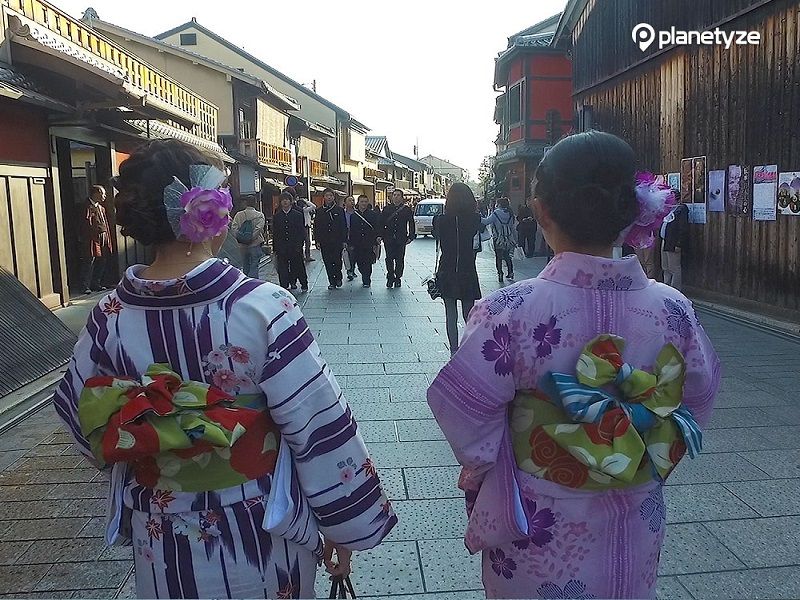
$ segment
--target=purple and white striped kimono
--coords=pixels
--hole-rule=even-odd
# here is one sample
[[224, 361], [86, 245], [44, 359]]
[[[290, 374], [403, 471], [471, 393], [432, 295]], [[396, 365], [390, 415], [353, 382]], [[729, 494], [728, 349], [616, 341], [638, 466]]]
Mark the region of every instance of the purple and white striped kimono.
[[[129, 376], [138, 379], [152, 363], [168, 363], [183, 379], [209, 383], [235, 396], [258, 397], [281, 431], [283, 474], [278, 482], [278, 472], [236, 487], [199, 493], [182, 492], [161, 484], [152, 489], [138, 484], [126, 464], [116, 464], [112, 472], [106, 542], [133, 543], [138, 597], [313, 598], [321, 535], [356, 551], [377, 546], [397, 522], [340, 388], [325, 361], [292, 295], [274, 285], [246, 277], [237, 269], [213, 258], [179, 279], [167, 281], [140, 280], [141, 265], [129, 268], [117, 289], [104, 297], [93, 310], [75, 348], [74, 357], [55, 395], [56, 410], [73, 434], [81, 451], [91, 458], [90, 447], [78, 424], [77, 405], [86, 378], [101, 375]], [[160, 461], [160, 484], [168, 482], [170, 464]]]
[[673, 344], [687, 361], [682, 404], [691, 411], [702, 428], [708, 422], [719, 384], [721, 364], [690, 303], [680, 292], [647, 278], [635, 256], [618, 260], [565, 252], [555, 257], [538, 277], [508, 286], [488, 296], [473, 309], [458, 352], [440, 372], [428, 391], [428, 403], [463, 469], [459, 486], [465, 491], [469, 517], [465, 540], [469, 552], [482, 551], [483, 583], [489, 598], [653, 598], [666, 518], [661, 483], [654, 480], [642, 485], [599, 491], [572, 488], [524, 470], [517, 462], [510, 439], [536, 419], [533, 411], [513, 411], [517, 390], [538, 390], [548, 373], [574, 373], [583, 345], [602, 333], [625, 338], [625, 360], [636, 368], [650, 370], [664, 344]]

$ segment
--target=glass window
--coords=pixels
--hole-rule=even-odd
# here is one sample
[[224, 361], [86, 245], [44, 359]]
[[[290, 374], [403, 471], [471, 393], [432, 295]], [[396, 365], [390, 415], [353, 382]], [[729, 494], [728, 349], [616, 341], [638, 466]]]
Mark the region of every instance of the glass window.
[[443, 209], [443, 204], [418, 204], [415, 211], [415, 216], [435, 216], [441, 214]]
[[197, 45], [197, 33], [189, 33], [187, 34], [180, 34], [180, 46], [193, 46]]
[[508, 97], [508, 122], [512, 124], [520, 122], [522, 119], [522, 82], [514, 86], [509, 90]]

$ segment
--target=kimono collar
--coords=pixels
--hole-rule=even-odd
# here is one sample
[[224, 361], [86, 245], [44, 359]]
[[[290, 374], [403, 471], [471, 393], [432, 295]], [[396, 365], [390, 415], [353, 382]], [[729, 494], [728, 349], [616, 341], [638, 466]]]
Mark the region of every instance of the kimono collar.
[[149, 308], [172, 308], [206, 304], [223, 296], [233, 288], [242, 275], [240, 271], [216, 258], [211, 258], [196, 267], [185, 275], [176, 279], [164, 280], [149, 280], [138, 277], [147, 265], [135, 265], [128, 268], [116, 291], [120, 301], [124, 304]]
[[620, 259], [613, 259], [569, 252], [557, 254], [540, 274], [538, 278], [574, 287], [612, 291], [627, 291], [643, 289], [651, 283], [643, 270], [636, 256], [631, 256]]

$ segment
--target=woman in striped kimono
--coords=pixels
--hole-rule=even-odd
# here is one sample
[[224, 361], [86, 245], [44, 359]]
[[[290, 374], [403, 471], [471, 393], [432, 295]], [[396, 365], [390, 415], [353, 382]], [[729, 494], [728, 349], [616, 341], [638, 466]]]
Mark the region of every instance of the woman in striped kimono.
[[225, 239], [231, 205], [222, 165], [188, 145], [173, 140], [150, 142], [121, 165], [116, 202], [122, 233], [156, 249], [154, 263], [130, 267], [118, 287], [96, 305], [76, 346], [72, 362], [55, 395], [56, 408], [84, 454], [101, 468], [112, 467], [106, 542], [133, 544], [139, 598], [314, 598], [315, 572], [322, 559], [332, 574], [349, 574], [350, 551], [375, 547], [397, 522], [346, 402], [292, 295], [272, 284], [254, 280], [213, 257]]
[[613, 260], [613, 246], [623, 239], [635, 248], [648, 244], [670, 208], [671, 193], [649, 176], [635, 180], [633, 149], [610, 134], [591, 132], [565, 138], [550, 150], [537, 169], [534, 206], [540, 228], [557, 254], [538, 277], [496, 291], [474, 307], [459, 349], [428, 390], [429, 405], [463, 468], [459, 485], [465, 493], [468, 521], [465, 542], [470, 553], [482, 551], [483, 583], [489, 598], [653, 598], [666, 519], [662, 488], [665, 480], [687, 452], [693, 458], [701, 447], [701, 427], [708, 423], [719, 382], [719, 361], [688, 299], [678, 291], [648, 279], [635, 256]]

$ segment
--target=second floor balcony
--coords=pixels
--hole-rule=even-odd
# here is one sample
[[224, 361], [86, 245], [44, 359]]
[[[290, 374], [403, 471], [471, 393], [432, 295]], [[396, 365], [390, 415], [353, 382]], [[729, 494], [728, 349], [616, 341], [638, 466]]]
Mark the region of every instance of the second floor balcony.
[[298, 172], [306, 177], [319, 178], [329, 178], [329, 167], [328, 162], [311, 159], [302, 156], [298, 158]]
[[364, 178], [373, 178], [379, 180], [386, 180], [387, 176], [386, 172], [377, 169], [373, 169], [368, 167], [364, 167]]
[[282, 170], [290, 170], [292, 165], [292, 158], [291, 151], [286, 148], [269, 144], [260, 140], [254, 139], [244, 139], [240, 141], [239, 149], [240, 153], [252, 159], [257, 161], [260, 165], [277, 167]]

